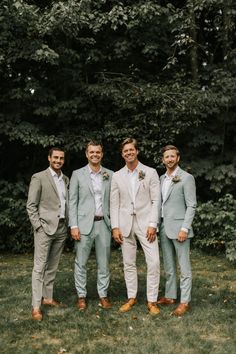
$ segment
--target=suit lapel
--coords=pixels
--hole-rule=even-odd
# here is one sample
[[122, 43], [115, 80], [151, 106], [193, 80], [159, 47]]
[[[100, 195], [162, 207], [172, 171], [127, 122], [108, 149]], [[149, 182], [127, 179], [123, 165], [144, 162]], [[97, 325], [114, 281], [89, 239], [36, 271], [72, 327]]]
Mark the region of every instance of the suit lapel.
[[[101, 167], [101, 176], [102, 190], [102, 194], [103, 206], [104, 204], [104, 199], [106, 187], [106, 181], [103, 177], [104, 172], [105, 172], [102, 166]], [[110, 179], [110, 176], [109, 177]]]
[[93, 196], [94, 194], [94, 192], [91, 179], [89, 170], [88, 166], [85, 166], [83, 171], [85, 176], [85, 178], [88, 184], [90, 190]]
[[[163, 203], [165, 203], [165, 202], [169, 197], [172, 192], [175, 185], [175, 184], [172, 180], [169, 188], [167, 192], [165, 200], [163, 200]], [[182, 174], [182, 170], [179, 166], [178, 168], [178, 174], [177, 172], [176, 176], [181, 176]], [[163, 178], [161, 180], [161, 187], [163, 182], [163, 181], [165, 177], [163, 175]]]
[[127, 170], [125, 165], [121, 171], [121, 175], [123, 182], [126, 186], [130, 197], [131, 201], [133, 201], [132, 192], [130, 184], [128, 181]]
[[59, 199], [59, 197], [58, 193], [57, 188], [54, 181], [51, 173], [49, 169], [49, 167], [46, 171], [46, 175], [50, 182], [55, 192], [58, 197]]
[[[138, 178], [136, 185], [135, 196], [136, 197], [140, 187], [146, 176], [145, 166], [141, 163], [139, 161], [138, 170], [138, 175], [137, 179]], [[144, 178], [142, 179], [143, 178], [139, 178], [139, 174], [142, 172], [144, 173]]]

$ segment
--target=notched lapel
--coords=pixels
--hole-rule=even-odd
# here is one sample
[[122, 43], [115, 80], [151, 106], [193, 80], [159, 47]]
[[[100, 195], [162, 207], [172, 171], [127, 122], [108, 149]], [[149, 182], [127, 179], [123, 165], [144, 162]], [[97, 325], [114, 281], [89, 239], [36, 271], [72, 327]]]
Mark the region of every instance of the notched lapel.
[[121, 174], [124, 185], [126, 185], [131, 201], [133, 200], [132, 193], [130, 186], [130, 185], [127, 181], [128, 177], [127, 179], [126, 171], [125, 167], [124, 167]]
[[85, 166], [83, 171], [85, 176], [85, 178], [88, 184], [90, 190], [92, 194], [93, 195], [94, 195], [94, 191], [92, 185], [92, 183], [89, 171], [88, 166]]
[[[165, 199], [163, 202], [165, 202], [169, 197], [172, 192], [175, 185], [179, 183], [180, 183], [182, 175], [182, 170], [179, 168], [178, 172], [176, 176], [179, 176], [180, 177], [180, 181], [179, 182], [175, 182], [171, 181], [171, 183]], [[162, 181], [161, 185], [163, 183], [163, 179]]]
[[58, 197], [59, 199], [59, 197], [58, 193], [57, 188], [54, 181], [50, 171], [48, 168], [46, 171], [46, 175], [49, 180], [49, 181], [51, 184], [55, 192]]

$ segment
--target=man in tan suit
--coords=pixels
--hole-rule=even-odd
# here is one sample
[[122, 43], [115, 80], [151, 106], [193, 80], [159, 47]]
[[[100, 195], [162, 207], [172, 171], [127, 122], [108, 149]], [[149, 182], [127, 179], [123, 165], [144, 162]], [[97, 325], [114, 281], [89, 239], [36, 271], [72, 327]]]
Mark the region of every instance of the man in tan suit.
[[138, 153], [137, 140], [130, 138], [124, 140], [121, 146], [121, 152], [126, 164], [124, 167], [113, 175], [111, 187], [111, 205], [110, 209], [112, 230], [115, 241], [121, 245], [124, 265], [124, 273], [127, 290], [128, 300], [125, 304], [121, 306], [120, 312], [127, 312], [137, 303], [136, 299], [138, 287], [136, 262], [137, 238], [144, 252], [147, 266], [147, 306], [150, 314], [157, 315], [160, 311], [156, 304], [158, 294], [160, 274], [159, 251], [156, 235], [158, 218], [158, 207], [160, 200], [160, 187], [159, 178], [156, 170], [142, 164], [138, 160]]
[[62, 173], [61, 169], [64, 163], [65, 154], [62, 149], [55, 147], [49, 150], [48, 158], [49, 164], [49, 168], [33, 175], [30, 183], [27, 204], [27, 210], [34, 232], [34, 265], [32, 275], [32, 319], [41, 321], [43, 317], [41, 309], [41, 305], [58, 306], [62, 306], [62, 304], [53, 299], [53, 287], [57, 269], [67, 234], [67, 207], [69, 179]]

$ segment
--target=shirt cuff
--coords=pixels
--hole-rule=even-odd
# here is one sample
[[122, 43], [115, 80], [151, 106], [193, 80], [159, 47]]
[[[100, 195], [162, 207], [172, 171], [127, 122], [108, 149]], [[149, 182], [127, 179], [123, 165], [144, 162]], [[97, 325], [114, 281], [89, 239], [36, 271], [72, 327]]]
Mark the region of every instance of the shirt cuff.
[[183, 227], [182, 226], [181, 231], [186, 231], [184, 232], [188, 233], [188, 229]]
[[70, 226], [71, 230], [72, 229], [78, 228], [78, 226]]
[[157, 228], [157, 223], [149, 223], [149, 227], [156, 228]]

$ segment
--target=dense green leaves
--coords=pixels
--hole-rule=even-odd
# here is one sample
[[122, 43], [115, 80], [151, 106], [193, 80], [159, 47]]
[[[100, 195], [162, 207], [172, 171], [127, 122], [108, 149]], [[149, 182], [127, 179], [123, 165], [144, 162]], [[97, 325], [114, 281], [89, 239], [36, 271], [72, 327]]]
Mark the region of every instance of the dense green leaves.
[[236, 202], [232, 195], [226, 193], [225, 197], [221, 198], [216, 202], [209, 201], [198, 206], [196, 216], [194, 222], [194, 227], [196, 235], [194, 241], [195, 245], [205, 250], [210, 250], [220, 251], [225, 250], [226, 256], [230, 261], [235, 262], [236, 260]]
[[182, 154], [182, 166], [188, 168], [197, 178], [199, 200], [217, 199], [227, 193], [235, 194], [236, 160], [233, 148], [236, 138], [235, 118], [236, 94], [236, 30], [236, 3], [231, 0], [146, 1], [142, 0], [88, 0], [84, 1], [70, 0], [64, 1], [2, 0], [0, 11], [0, 112], [1, 180], [15, 182], [22, 180], [27, 184], [32, 173], [47, 166], [46, 153], [50, 145], [64, 145], [67, 150], [66, 174], [70, 175], [72, 170], [85, 163], [83, 146], [88, 139], [98, 138], [103, 141], [105, 148], [104, 164], [115, 170], [121, 166], [118, 145], [124, 137], [133, 136], [139, 139], [142, 160], [161, 171], [160, 148], [167, 143], [178, 144]]

